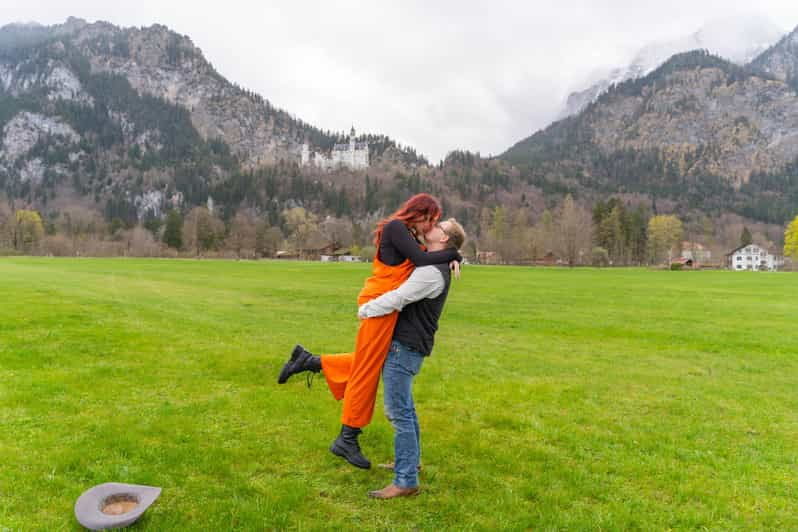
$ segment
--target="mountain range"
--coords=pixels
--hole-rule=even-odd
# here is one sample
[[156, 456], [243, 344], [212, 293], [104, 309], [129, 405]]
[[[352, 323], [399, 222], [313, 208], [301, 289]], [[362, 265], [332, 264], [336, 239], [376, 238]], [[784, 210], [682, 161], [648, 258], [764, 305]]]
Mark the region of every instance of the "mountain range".
[[628, 65], [595, 74], [588, 83], [587, 87], [570, 93], [560, 114], [560, 119], [577, 114], [611, 87], [630, 79], [640, 78], [650, 73], [674, 55], [694, 50], [705, 50], [739, 65], [748, 64], [783, 36], [781, 29], [768, 19], [757, 17], [719, 19], [705, 24], [693, 33], [679, 38], [647, 44], [637, 51]]
[[365, 172], [342, 168], [329, 172], [300, 166], [301, 144], [308, 143], [312, 150], [329, 151], [343, 136], [306, 123], [266, 99], [223, 78], [190, 39], [159, 25], [143, 28], [124, 28], [72, 18], [57, 26], [13, 25], [0, 28], [0, 189], [9, 197], [43, 209], [67, 195], [104, 210], [107, 219], [119, 218], [130, 225], [150, 217], [163, 217], [165, 210], [204, 204], [210, 196], [228, 215], [243, 205], [265, 213], [275, 222], [285, 207], [302, 205], [320, 213], [366, 215], [378, 209], [391, 209], [410, 193], [425, 189], [444, 196], [463, 218], [476, 220], [482, 207], [500, 204], [545, 206], [567, 193], [588, 201], [612, 195], [624, 195], [684, 212], [734, 213], [780, 225], [798, 209], [798, 35], [794, 31], [743, 65], [701, 50], [676, 54], [647, 74], [612, 84], [582, 110], [517, 143], [499, 157], [490, 160], [455, 151], [439, 166], [431, 166], [411, 148], [400, 146], [384, 134], [361, 135], [358, 140], [369, 142], [371, 165]]
[[798, 210], [798, 97], [796, 93], [798, 66], [798, 29], [784, 37], [743, 67], [702, 50], [677, 54], [646, 76], [614, 85], [578, 114], [557, 122], [514, 145], [500, 158], [519, 167], [537, 183], [552, 181], [580, 190], [603, 194], [636, 193], [673, 200], [683, 208], [702, 209], [709, 212], [733, 211], [760, 220], [781, 224]]

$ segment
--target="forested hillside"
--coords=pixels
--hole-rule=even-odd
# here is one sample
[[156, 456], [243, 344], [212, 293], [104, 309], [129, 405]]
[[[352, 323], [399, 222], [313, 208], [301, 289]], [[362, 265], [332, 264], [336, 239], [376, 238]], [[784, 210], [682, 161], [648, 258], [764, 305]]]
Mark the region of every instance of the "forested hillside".
[[798, 155], [798, 98], [792, 86], [753, 64], [744, 69], [701, 50], [675, 56], [649, 75], [614, 86], [581, 114], [556, 123], [515, 145], [502, 155], [503, 159], [519, 167], [521, 173], [537, 184], [558, 183], [575, 192], [601, 196], [630, 193], [676, 202], [683, 212], [699, 210], [714, 216], [729, 212], [770, 223], [783, 224], [798, 210], [798, 176], [796, 162]]

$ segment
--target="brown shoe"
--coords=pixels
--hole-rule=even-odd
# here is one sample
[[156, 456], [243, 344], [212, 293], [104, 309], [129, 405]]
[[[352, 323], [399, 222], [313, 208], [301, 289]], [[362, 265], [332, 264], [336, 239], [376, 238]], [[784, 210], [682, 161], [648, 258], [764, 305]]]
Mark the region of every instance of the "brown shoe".
[[418, 496], [420, 490], [418, 487], [412, 488], [401, 488], [393, 484], [391, 484], [380, 490], [368, 492], [369, 497], [379, 499], [390, 499], [398, 497]]
[[[395, 467], [395, 463], [393, 462], [389, 462], [391, 463], [384, 463], [378, 464], [378, 468], [386, 469], [392, 471], [394, 471]], [[422, 465], [420, 464], [418, 465], [417, 466], [417, 471], [421, 471], [422, 469]]]

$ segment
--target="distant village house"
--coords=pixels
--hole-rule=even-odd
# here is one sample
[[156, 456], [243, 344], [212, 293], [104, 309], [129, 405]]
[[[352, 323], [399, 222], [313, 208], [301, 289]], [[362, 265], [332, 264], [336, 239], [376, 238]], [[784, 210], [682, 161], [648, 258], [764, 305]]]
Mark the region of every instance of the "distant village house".
[[320, 262], [360, 262], [362, 261], [361, 257], [350, 254], [350, 248], [334, 248], [330, 243], [320, 251]]
[[320, 255], [320, 262], [362, 262], [362, 258], [354, 255], [348, 254], [348, 251], [343, 254], [337, 255]]
[[728, 265], [730, 269], [737, 271], [776, 271], [783, 266], [784, 261], [782, 256], [772, 254], [763, 248], [755, 244], [751, 244], [737, 248], [727, 255]]

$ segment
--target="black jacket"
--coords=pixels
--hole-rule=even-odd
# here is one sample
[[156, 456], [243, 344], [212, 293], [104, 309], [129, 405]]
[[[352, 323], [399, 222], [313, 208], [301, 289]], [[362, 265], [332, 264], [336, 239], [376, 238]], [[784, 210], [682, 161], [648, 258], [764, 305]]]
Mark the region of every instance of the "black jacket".
[[400, 313], [394, 331], [393, 339], [425, 356], [430, 356], [434, 342], [434, 336], [438, 328], [438, 321], [442, 312], [448, 293], [451, 281], [451, 275], [448, 264], [435, 264], [443, 276], [445, 285], [441, 294], [434, 298], [426, 298], [408, 305]]

